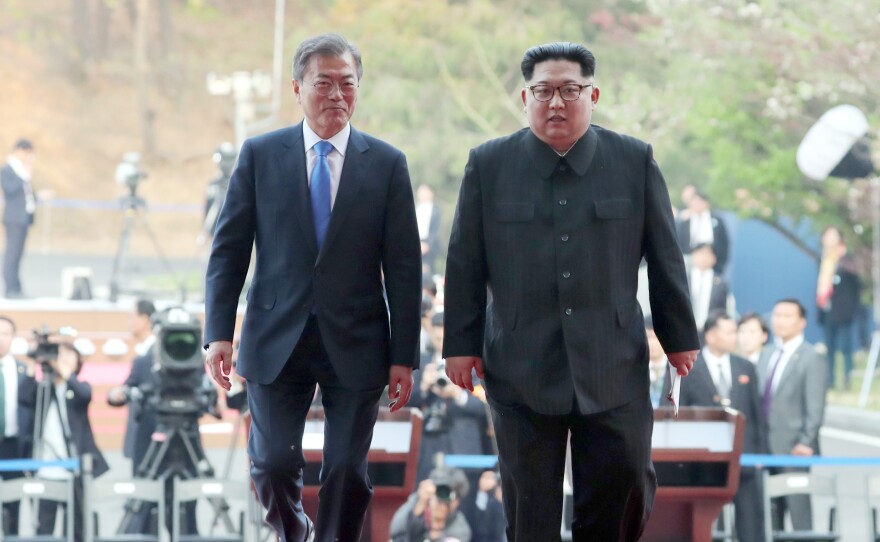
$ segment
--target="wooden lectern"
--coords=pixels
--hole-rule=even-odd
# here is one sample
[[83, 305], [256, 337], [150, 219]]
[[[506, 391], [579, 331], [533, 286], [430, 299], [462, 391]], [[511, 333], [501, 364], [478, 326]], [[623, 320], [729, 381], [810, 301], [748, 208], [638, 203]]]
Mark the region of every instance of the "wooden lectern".
[[[393, 515], [415, 489], [416, 473], [422, 429], [422, 414], [417, 409], [405, 408], [393, 413], [383, 406], [379, 412], [368, 457], [369, 461], [368, 472], [374, 491], [364, 526], [360, 542], [387, 542], [390, 538], [390, 523]], [[303, 438], [303, 446], [306, 463], [303, 474], [303, 508], [312, 519], [316, 518], [318, 509], [319, 476], [322, 460], [324, 410], [314, 406], [310, 411]]]
[[673, 417], [672, 408], [656, 409], [652, 446], [652, 457], [657, 474], [658, 488], [652, 513], [641, 541], [646, 542], [678, 542], [686, 540], [696, 542], [711, 542], [713, 524], [725, 503], [731, 502], [738, 488], [741, 457], [746, 419], [740, 412], [727, 408], [684, 407], [680, 409], [678, 417]]

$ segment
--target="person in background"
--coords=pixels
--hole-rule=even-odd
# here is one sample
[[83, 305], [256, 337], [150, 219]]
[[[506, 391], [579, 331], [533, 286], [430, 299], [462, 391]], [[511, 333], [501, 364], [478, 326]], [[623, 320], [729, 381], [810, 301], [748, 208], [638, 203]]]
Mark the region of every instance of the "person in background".
[[756, 365], [765, 346], [769, 340], [769, 329], [761, 316], [755, 312], [749, 312], [741, 316], [738, 323], [737, 330], [738, 354]]
[[817, 295], [818, 319], [823, 329], [828, 361], [828, 386], [835, 389], [837, 382], [837, 353], [841, 352], [843, 359], [843, 387], [848, 390], [851, 385], [851, 375], [853, 368], [853, 361], [855, 326], [861, 310], [860, 298], [861, 290], [861, 281], [856, 269], [855, 261], [848, 253], [841, 231], [835, 227], [827, 227], [821, 235], [822, 253], [817, 282]]
[[689, 270], [689, 280], [692, 306], [696, 323], [699, 329], [703, 329], [707, 316], [712, 312], [718, 310], [726, 311], [730, 313], [734, 313], [734, 303], [727, 281], [715, 270], [716, 258], [713, 246], [708, 243], [700, 243], [692, 248], [691, 255], [691, 266]]
[[432, 276], [435, 271], [435, 262], [440, 250], [440, 244], [441, 212], [439, 207], [435, 202], [435, 192], [433, 188], [425, 183], [418, 187], [416, 194], [417, 201], [416, 210], [421, 247], [423, 266], [423, 275]]
[[724, 275], [730, 252], [730, 241], [726, 226], [721, 218], [711, 210], [711, 205], [708, 196], [699, 190], [695, 190], [688, 201], [687, 217], [677, 223], [677, 231], [680, 247], [684, 254], [690, 254], [693, 248], [704, 243], [711, 245], [716, 256], [715, 271], [720, 275]]
[[[819, 454], [819, 432], [823, 422], [825, 409], [827, 372], [826, 359], [803, 337], [807, 322], [807, 311], [797, 299], [781, 299], [774, 306], [770, 322], [776, 343], [764, 349], [758, 364], [759, 388], [762, 392], [762, 409], [767, 423], [770, 454], [812, 457]], [[812, 530], [812, 510], [809, 496], [797, 495], [774, 500], [774, 509], [772, 517], [774, 530], [781, 530], [786, 510], [795, 530]], [[810, 468], [771, 469], [776, 472], [804, 472]]]
[[505, 534], [506, 521], [502, 502], [496, 497], [497, 490], [500, 485], [498, 472], [490, 469], [482, 472], [479, 477], [475, 498], [464, 500], [461, 509], [467, 520], [472, 532], [471, 542], [502, 542], [506, 541]]
[[3, 273], [5, 284], [5, 296], [10, 299], [24, 297], [19, 272], [29, 229], [33, 223], [36, 210], [36, 197], [31, 181], [35, 156], [34, 146], [28, 139], [20, 139], [15, 144], [0, 172], [0, 184], [2, 188], [4, 201], [3, 222], [6, 234], [6, 241], [4, 255]]

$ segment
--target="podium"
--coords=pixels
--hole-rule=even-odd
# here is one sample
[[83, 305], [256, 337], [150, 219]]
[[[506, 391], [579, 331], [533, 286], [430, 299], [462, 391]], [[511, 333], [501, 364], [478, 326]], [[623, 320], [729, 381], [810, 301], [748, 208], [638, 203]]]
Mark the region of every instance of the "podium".
[[[365, 521], [360, 542], [387, 542], [390, 538], [390, 523], [393, 515], [415, 489], [417, 464], [422, 430], [422, 415], [417, 409], [405, 408], [392, 414], [386, 407], [381, 407], [379, 413], [368, 455], [368, 473], [374, 491]], [[316, 518], [318, 510], [319, 475], [322, 462], [324, 413], [323, 408], [313, 407], [309, 413], [303, 437], [303, 447], [306, 464], [303, 470], [303, 508], [312, 519]]]
[[652, 513], [641, 540], [645, 542], [678, 542], [684, 540], [696, 542], [710, 542], [713, 524], [725, 503], [731, 502], [738, 487], [746, 418], [737, 411], [727, 408], [683, 407], [675, 419], [671, 408], [655, 409], [652, 445], [652, 457], [657, 474], [658, 488]]

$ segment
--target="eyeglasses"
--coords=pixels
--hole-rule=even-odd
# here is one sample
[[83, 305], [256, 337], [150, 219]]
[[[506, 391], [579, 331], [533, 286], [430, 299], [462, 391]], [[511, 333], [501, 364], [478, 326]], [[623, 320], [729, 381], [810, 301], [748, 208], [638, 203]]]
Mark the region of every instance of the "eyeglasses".
[[559, 90], [560, 96], [564, 101], [575, 101], [579, 99], [583, 89], [594, 86], [594, 84], [578, 84], [570, 83], [559, 86], [553, 86], [545, 84], [534, 85], [524, 87], [529, 90], [537, 101], [544, 102], [550, 101], [553, 97], [556, 91]]
[[338, 84], [325, 81], [317, 81], [319, 82], [307, 83], [314, 87], [316, 93], [321, 96], [328, 96], [332, 93], [334, 89], [338, 88], [340, 92], [343, 96], [352, 96], [356, 93], [359, 86], [357, 83], [350, 81], [346, 81]]

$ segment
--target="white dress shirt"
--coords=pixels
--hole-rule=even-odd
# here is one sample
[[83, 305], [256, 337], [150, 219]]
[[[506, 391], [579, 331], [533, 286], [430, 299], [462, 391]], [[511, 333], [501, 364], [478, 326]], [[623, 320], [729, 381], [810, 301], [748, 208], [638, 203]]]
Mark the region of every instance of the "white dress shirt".
[[[350, 123], [347, 123], [343, 129], [327, 140], [333, 146], [333, 150], [327, 156], [331, 174], [331, 210], [334, 205], [340, 182], [342, 169], [351, 131]], [[315, 144], [322, 140], [309, 126], [307, 120], [303, 120], [303, 138], [307, 161], [307, 176], [310, 184], [313, 170], [318, 158], [317, 152], [313, 148]]]
[[434, 204], [432, 201], [417, 203], [416, 210], [417, 222], [420, 238], [422, 241], [426, 241], [430, 233], [430, 229], [431, 217], [433, 213]]
[[[799, 335], [789, 341], [781, 344], [783, 352], [779, 360], [776, 365], [775, 371], [772, 364], [773, 356], [770, 360], [771, 365], [768, 365], [768, 375], [771, 370], [773, 373], [773, 380], [771, 386], [772, 391], [775, 392], [781, 380], [782, 375], [793, 354], [804, 342], [804, 335]], [[776, 347], [780, 348], [780, 343], [776, 342]]]
[[726, 382], [728, 396], [732, 387], [732, 377], [730, 365], [730, 359], [729, 354], [724, 354], [720, 356], [716, 356], [705, 346], [701, 352], [717, 389], [721, 392], [721, 383]]
[[9, 437], [18, 435], [17, 417], [18, 389], [18, 381], [19, 377], [18, 373], [16, 360], [10, 353], [0, 358], [0, 370], [2, 370], [4, 379], [4, 393], [5, 433], [2, 437]]
[[690, 243], [691, 247], [695, 246], [701, 243], [714, 243], [714, 234], [711, 214], [708, 210], [704, 212], [691, 216], [690, 221]]
[[156, 339], [155, 335], [151, 334], [142, 341], [136, 344], [134, 347], [135, 354], [138, 356], [143, 356], [147, 354], [149, 350], [153, 345], [155, 343]]
[[714, 272], [712, 269], [702, 270], [692, 267], [690, 276], [692, 306], [697, 327], [701, 332], [708, 316], [712, 290], [714, 282]]
[[9, 156], [6, 161], [12, 169], [23, 181], [23, 188], [25, 196], [25, 200], [26, 212], [29, 214], [34, 214], [36, 207], [36, 202], [31, 183], [31, 173], [17, 157], [13, 156]]

